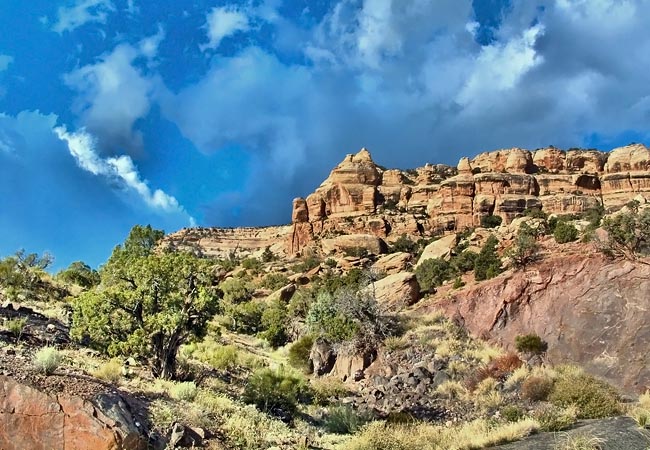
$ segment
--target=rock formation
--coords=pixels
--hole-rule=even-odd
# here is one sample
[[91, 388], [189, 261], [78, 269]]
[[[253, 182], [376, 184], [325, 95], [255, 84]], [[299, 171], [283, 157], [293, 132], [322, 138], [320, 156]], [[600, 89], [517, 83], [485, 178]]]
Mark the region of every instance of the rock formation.
[[22, 450], [26, 449], [39, 450], [112, 450], [123, 449], [136, 450], [149, 448], [146, 441], [141, 434], [123, 402], [116, 396], [102, 398], [105, 408], [101, 409], [91, 402], [75, 396], [65, 394], [51, 395], [29, 385], [20, 383], [8, 377], [0, 375], [0, 447], [4, 450]]
[[639, 344], [650, 338], [650, 313], [647, 307], [647, 294], [650, 290], [650, 265], [625, 261], [611, 262], [598, 255], [569, 255], [550, 258], [528, 270], [509, 273], [453, 294], [435, 305], [464, 325], [473, 335], [492, 340], [512, 350], [516, 335], [534, 333], [542, 337], [549, 345], [547, 356], [551, 364], [576, 363], [590, 372], [605, 378], [613, 384], [629, 391], [643, 392], [650, 387], [650, 358], [644, 346]]
[[650, 150], [643, 145], [635, 144], [605, 152], [575, 149], [565, 151], [552, 147], [531, 151], [515, 148], [482, 153], [471, 159], [462, 157], [457, 167], [429, 164], [413, 170], [383, 169], [375, 163], [367, 149], [346, 156], [315, 191], [304, 198], [294, 198], [290, 225], [282, 227], [222, 229], [185, 229], [166, 237], [163, 246], [199, 252], [210, 256], [227, 257], [233, 252], [243, 256], [259, 256], [268, 247], [276, 255], [298, 255], [312, 246], [318, 253], [320, 240], [331, 239], [342, 234], [373, 235], [390, 243], [404, 233], [415, 238], [447, 231], [456, 231], [478, 226], [485, 215], [500, 215], [506, 225], [529, 208], [538, 208], [550, 214], [578, 214], [601, 205], [611, 211], [619, 209], [640, 193], [650, 193]]

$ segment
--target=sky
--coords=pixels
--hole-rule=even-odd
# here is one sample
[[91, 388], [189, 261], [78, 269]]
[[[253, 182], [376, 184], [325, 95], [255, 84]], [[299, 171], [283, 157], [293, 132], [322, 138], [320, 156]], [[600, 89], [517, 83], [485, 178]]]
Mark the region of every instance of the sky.
[[21, 249], [54, 254], [56, 269], [79, 259], [98, 267], [135, 224], [150, 224], [169, 233], [188, 226], [256, 226], [289, 223], [292, 198], [310, 194], [344, 156], [366, 146], [380, 165], [407, 169], [429, 163], [457, 164], [458, 158], [500, 148], [591, 147], [607, 150], [633, 142], [650, 143], [650, 57], [650, 2], [643, 0], [273, 0], [211, 1], [203, 0], [0, 0], [0, 257]]

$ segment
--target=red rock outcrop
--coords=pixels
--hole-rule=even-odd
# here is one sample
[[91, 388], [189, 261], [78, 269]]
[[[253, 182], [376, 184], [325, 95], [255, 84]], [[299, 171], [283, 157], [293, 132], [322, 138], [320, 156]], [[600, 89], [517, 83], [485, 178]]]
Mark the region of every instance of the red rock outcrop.
[[36, 388], [18, 382], [5, 376], [0, 376], [0, 448], [4, 450], [88, 450], [116, 450], [120, 449], [137, 450], [147, 448], [147, 442], [131, 424], [121, 423], [109, 417], [92, 403], [79, 397], [62, 394], [56, 396], [44, 393]]
[[650, 387], [650, 357], [644, 344], [650, 337], [650, 264], [625, 261], [612, 262], [599, 255], [572, 255], [549, 258], [525, 271], [510, 272], [488, 281], [453, 293], [430, 308], [442, 308], [449, 317], [453, 317], [464, 325], [473, 335], [487, 339], [512, 349], [516, 335], [534, 333], [542, 337], [549, 345], [547, 355], [551, 363], [577, 363], [591, 372], [626, 390], [640, 392]]

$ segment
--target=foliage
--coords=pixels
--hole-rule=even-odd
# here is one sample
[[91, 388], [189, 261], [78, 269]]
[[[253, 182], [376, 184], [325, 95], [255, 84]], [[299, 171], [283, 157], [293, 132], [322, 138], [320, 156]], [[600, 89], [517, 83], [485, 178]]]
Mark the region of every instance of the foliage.
[[522, 398], [532, 401], [542, 401], [547, 399], [553, 387], [553, 380], [540, 376], [530, 376], [522, 383], [521, 390], [521, 394]]
[[577, 408], [573, 406], [569, 406], [565, 408], [560, 408], [553, 405], [549, 405], [535, 412], [534, 417], [540, 422], [540, 427], [543, 431], [556, 432], [564, 430], [572, 426], [577, 420]]
[[36, 352], [33, 359], [33, 363], [36, 369], [46, 375], [52, 374], [60, 365], [62, 360], [61, 356], [58, 350], [54, 347], [46, 346]]
[[546, 220], [549, 216], [539, 208], [528, 208], [523, 211], [524, 216], [525, 216], [533, 218], [537, 218]]
[[498, 240], [494, 235], [490, 235], [481, 250], [475, 261], [474, 274], [476, 280], [480, 281], [492, 278], [498, 275], [501, 271], [501, 260], [496, 250], [498, 244]]
[[261, 256], [262, 261], [265, 262], [269, 262], [273, 261], [277, 259], [277, 256], [271, 251], [269, 246], [267, 246]]
[[370, 421], [370, 418], [368, 414], [364, 414], [347, 405], [341, 405], [329, 408], [325, 418], [325, 427], [329, 432], [339, 434], [351, 434], [357, 432], [366, 423]]
[[524, 418], [525, 414], [524, 410], [520, 407], [516, 405], [506, 405], [500, 409], [500, 414], [503, 419], [509, 422], [516, 422]]
[[162, 233], [147, 227], [135, 226], [122, 246], [117, 246], [106, 265], [100, 271], [102, 281], [99, 286], [83, 293], [73, 302], [74, 312], [71, 334], [76, 339], [89, 341], [91, 345], [111, 355], [132, 355], [147, 360], [155, 377], [170, 378], [175, 376], [177, 352], [180, 346], [192, 338], [199, 338], [205, 335], [207, 322], [216, 311], [217, 299], [213, 287], [212, 271], [208, 261], [199, 259], [187, 253], [153, 253], [154, 244]]
[[337, 400], [350, 394], [344, 383], [334, 378], [320, 378], [312, 381], [311, 385], [312, 389], [313, 403], [317, 405], [324, 406], [328, 405], [333, 400]]
[[310, 355], [314, 340], [312, 336], [306, 335], [295, 341], [288, 349], [288, 359], [289, 363], [292, 366], [305, 372], [310, 372]]
[[7, 330], [17, 338], [20, 339], [21, 336], [27, 323], [27, 318], [17, 318], [11, 319], [6, 321], [4, 325]]
[[563, 438], [561, 442], [556, 446], [556, 450], [602, 450], [603, 448], [602, 444], [606, 442], [604, 439], [594, 436], [580, 434], [570, 435], [566, 434]]
[[565, 407], [575, 405], [578, 409], [578, 418], [590, 419], [591, 418], [600, 418], [612, 416], [620, 414], [621, 410], [618, 400], [618, 395], [614, 388], [604, 382], [584, 373], [574, 374], [563, 374], [556, 380], [548, 400], [556, 406]]
[[182, 382], [178, 383], [174, 383], [169, 389], [169, 395], [173, 398], [179, 400], [188, 401], [192, 401], [196, 398], [197, 392], [197, 385], [193, 382]]
[[540, 247], [537, 241], [533, 231], [525, 222], [519, 229], [513, 245], [508, 251], [506, 255], [510, 257], [514, 266], [518, 268], [524, 268], [529, 264], [537, 260], [539, 256]]
[[251, 257], [243, 260], [241, 264], [244, 269], [250, 270], [255, 273], [259, 272], [262, 268], [262, 263], [259, 259]]
[[315, 299], [315, 291], [311, 289], [307, 289], [301, 288], [296, 291], [289, 302], [287, 306], [287, 311], [289, 316], [293, 318], [305, 318], [309, 310], [310, 305]]
[[367, 248], [359, 246], [355, 247], [348, 247], [343, 249], [345, 255], [347, 256], [359, 258], [364, 258], [368, 256], [369, 252]]
[[456, 271], [460, 273], [464, 273], [473, 270], [475, 266], [476, 261], [478, 254], [472, 251], [468, 250], [464, 250], [455, 256], [453, 256], [450, 262], [452, 266]]
[[219, 289], [223, 292], [223, 302], [235, 304], [244, 302], [250, 300], [254, 291], [253, 287], [240, 278], [231, 277], [226, 279], [219, 285]]
[[435, 287], [440, 286], [446, 281], [451, 279], [456, 276], [456, 272], [449, 262], [438, 258], [433, 259], [428, 259], [420, 263], [416, 269], [415, 273], [420, 287], [423, 291], [431, 292]]
[[394, 321], [381, 310], [369, 287], [363, 290], [341, 289], [333, 295], [326, 292], [320, 292], [316, 300], [311, 306], [306, 321], [311, 333], [316, 337], [321, 337], [334, 344], [346, 344], [350, 353], [362, 353], [367, 350], [376, 349], [386, 336], [390, 335], [395, 327]]
[[603, 228], [607, 233], [608, 237], [601, 250], [610, 256], [621, 257], [632, 260], [636, 260], [640, 256], [645, 256], [650, 254], [650, 208], [645, 208], [641, 210], [626, 212], [622, 212], [612, 217], [605, 218], [603, 221]]
[[196, 342], [183, 346], [180, 351], [182, 356], [186, 358], [194, 358], [207, 364], [216, 369], [223, 370], [230, 370], [238, 366], [244, 367], [252, 369], [262, 367], [264, 364], [261, 358], [251, 353], [240, 351], [235, 345], [222, 345], [209, 337], [201, 342]]
[[72, 263], [65, 269], [59, 272], [56, 276], [56, 278], [64, 282], [75, 284], [83, 288], [88, 289], [98, 285], [101, 281], [99, 273], [86, 264], [81, 261], [77, 261]]
[[342, 289], [359, 289], [368, 284], [370, 276], [368, 272], [358, 268], [352, 268], [343, 276], [336, 274], [327, 274], [313, 284], [318, 291], [324, 291], [333, 294]]
[[302, 261], [294, 268], [298, 272], [307, 272], [312, 269], [320, 265], [321, 261], [319, 257], [313, 254], [310, 254], [303, 256]]
[[578, 230], [571, 224], [563, 221], [559, 221], [555, 227], [553, 233], [554, 238], [556, 242], [562, 244], [575, 241], [578, 237]]
[[278, 273], [269, 273], [262, 279], [261, 283], [261, 287], [267, 288], [274, 291], [279, 289], [289, 284], [289, 280], [284, 274]]
[[53, 257], [45, 252], [42, 257], [35, 253], [27, 253], [23, 250], [20, 250], [13, 255], [0, 260], [0, 288], [7, 297], [13, 300], [25, 298], [29, 296], [36, 296], [40, 297], [48, 294], [49, 284], [42, 281], [45, 269], [53, 262]]
[[459, 289], [466, 285], [465, 284], [460, 276], [459, 276], [454, 279], [453, 288], [454, 289]]
[[261, 333], [261, 337], [268, 341], [272, 348], [277, 348], [286, 344], [288, 340], [288, 336], [286, 330], [288, 319], [287, 307], [283, 300], [279, 298], [273, 301], [263, 312], [261, 318], [261, 324], [264, 331]]
[[485, 216], [481, 217], [481, 227], [486, 228], [495, 228], [501, 225], [502, 221], [502, 217], [497, 215], [487, 215], [489, 216]]
[[390, 248], [390, 253], [402, 252], [415, 254], [419, 249], [418, 244], [413, 241], [408, 235], [402, 233], [393, 243]]
[[524, 335], [519, 335], [515, 337], [515, 346], [517, 350], [522, 353], [526, 353], [538, 355], [547, 351], [548, 345], [541, 337], [535, 334], [528, 334]]
[[262, 321], [262, 317], [266, 307], [264, 303], [257, 301], [249, 301], [236, 304], [224, 302], [223, 307], [223, 312], [230, 320], [228, 328], [232, 331], [245, 334], [253, 335], [263, 330]]
[[118, 359], [113, 359], [101, 364], [97, 369], [92, 372], [92, 375], [98, 378], [111, 383], [117, 383], [121, 377], [122, 373], [122, 365]]
[[304, 379], [283, 369], [276, 370], [265, 368], [255, 371], [251, 376], [247, 383], [243, 394], [243, 398], [246, 403], [254, 404], [261, 411], [280, 416], [287, 414], [292, 415], [296, 412], [298, 403], [305, 401], [309, 398], [309, 387]]

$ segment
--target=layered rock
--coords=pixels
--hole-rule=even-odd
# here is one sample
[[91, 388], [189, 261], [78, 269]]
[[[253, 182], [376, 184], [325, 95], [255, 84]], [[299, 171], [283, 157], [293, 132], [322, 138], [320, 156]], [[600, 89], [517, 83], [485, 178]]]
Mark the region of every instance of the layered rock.
[[464, 325], [472, 334], [491, 340], [513, 350], [516, 335], [536, 333], [548, 343], [547, 359], [553, 364], [574, 363], [628, 391], [642, 392], [650, 386], [650, 358], [644, 346], [637, 345], [650, 337], [650, 312], [646, 293], [650, 291], [650, 264], [625, 261], [611, 262], [599, 256], [572, 255], [550, 258], [528, 270], [504, 274], [496, 278], [452, 294], [436, 303], [435, 308], [442, 308], [448, 315]]
[[100, 400], [107, 406], [101, 410], [96, 404], [79, 397], [61, 394], [56, 396], [48, 394], [38, 389], [5, 376], [0, 376], [0, 448], [7, 450], [41, 449], [46, 450], [84, 450], [88, 449], [101, 450], [131, 449], [135, 450], [148, 448], [147, 442], [136, 426], [126, 407], [119, 398], [106, 397]]

